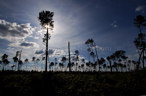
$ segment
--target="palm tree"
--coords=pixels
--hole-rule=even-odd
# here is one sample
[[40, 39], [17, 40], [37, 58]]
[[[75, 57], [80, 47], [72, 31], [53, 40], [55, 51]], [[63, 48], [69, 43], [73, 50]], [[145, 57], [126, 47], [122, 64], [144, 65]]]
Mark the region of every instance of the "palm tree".
[[108, 55], [107, 60], [109, 61], [110, 67], [111, 73], [112, 71], [111, 60], [111, 59]]
[[12, 70], [14, 70], [12, 69], [16, 66], [14, 65], [11, 66]]
[[88, 53], [89, 63], [90, 61], [90, 56], [91, 48], [89, 48], [87, 49]]
[[103, 68], [105, 72], [107, 66], [105, 65], [107, 64], [103, 64]]
[[88, 39], [85, 43], [90, 49], [91, 47], [92, 53], [94, 48], [95, 49], [95, 53], [97, 54], [94, 56], [94, 60], [95, 62], [95, 57], [96, 55], [97, 56], [97, 59], [96, 66], [98, 62], [99, 63], [98, 53], [97, 52], [97, 48], [95, 43], [93, 39], [91, 38], [92, 39]]
[[76, 67], [76, 72], [77, 70], [78, 62], [76, 61], [79, 61], [79, 51], [77, 50], [75, 50], [75, 55]]
[[90, 56], [93, 57], [93, 63], [95, 63], [95, 55], [93, 51], [92, 53], [91, 51]]
[[18, 59], [15, 55], [15, 57], [13, 57], [13, 60], [15, 64], [15, 71], [17, 69], [17, 65]]
[[122, 50], [118, 50], [120, 51], [117, 51], [110, 56], [110, 59], [113, 61], [114, 65], [115, 69], [116, 67], [116, 71], [118, 71], [118, 63], [116, 61], [120, 60], [119, 59], [123, 60], [123, 61], [127, 59], [128, 57], [125, 56], [125, 54], [126, 52]]
[[36, 60], [37, 68], [37, 72], [38, 70], [38, 63], [40, 60], [38, 57]]
[[102, 57], [99, 61], [99, 72], [100, 70], [100, 64], [101, 66], [104, 62], [105, 64], [105, 59]]
[[[134, 42], [137, 49], [138, 50], [139, 58], [138, 63], [139, 61], [138, 66], [138, 68], [139, 70], [140, 60], [142, 60], [143, 66], [143, 70], [144, 68], [144, 61], [145, 57], [144, 59], [145, 56], [144, 56], [146, 45], [145, 38], [145, 34], [143, 34], [141, 30], [143, 28], [141, 27], [146, 27], [146, 20], [144, 16], [140, 15], [139, 15], [134, 19], [134, 23], [139, 29], [140, 34], [139, 32], [138, 37], [137, 39], [136, 37]], [[143, 58], [140, 56], [143, 55]]]
[[[90, 62], [88, 63], [86, 63], [86, 67], [89, 67], [88, 68], [88, 70], [86, 71], [90, 70]], [[86, 69], [87, 69], [87, 68], [86, 68]]]
[[61, 69], [63, 69], [64, 65], [63, 63], [59, 63], [60, 70]]
[[83, 70], [84, 73], [84, 64], [81, 64], [81, 67]]
[[[62, 64], [64, 65], [65, 64], [66, 66], [66, 62], [67, 58], [63, 56], [61, 62], [62, 60]], [[62, 67], [62, 66], [61, 65], [61, 67]], [[64, 67], [65, 66], [63, 66], [63, 67]]]
[[128, 60], [128, 66], [127, 64], [128, 68], [128, 72], [129, 71], [131, 70], [130, 66], [131, 68], [131, 60]]
[[32, 62], [33, 60], [35, 67], [35, 71], [36, 69], [36, 63], [35, 65], [36, 59], [35, 61], [36, 57], [32, 57]]
[[43, 41], [46, 42], [46, 61], [45, 68], [45, 72], [47, 72], [47, 66], [48, 52], [48, 41], [50, 38], [51, 37], [49, 33], [48, 34], [48, 29], [51, 29], [52, 30], [54, 26], [53, 23], [55, 21], [52, 21], [54, 14], [53, 12], [47, 11], [43, 11], [39, 13], [39, 17], [38, 18], [42, 27], [45, 28], [47, 28], [47, 32], [44, 36]]
[[52, 72], [53, 70], [53, 66], [55, 65], [54, 62], [51, 62], [49, 66], [49, 68], [50, 70], [52, 66]]
[[45, 57], [42, 57], [42, 63], [41, 70], [43, 70], [43, 62], [45, 61]]
[[[1, 66], [0, 67], [2, 67], [2, 61], [0, 59], [0, 64]], [[1, 70], [2, 70], [2, 69], [1, 68]]]
[[5, 53], [2, 57], [3, 69], [4, 70], [6, 68], [4, 68], [8, 63], [9, 65], [10, 61], [8, 61], [7, 57], [8, 59], [8, 55], [6, 54]]
[[22, 69], [23, 61], [22, 60], [18, 60], [20, 61], [18, 62], [20, 66], [18, 67], [20, 67], [19, 70], [21, 67], [21, 71]]
[[26, 63], [26, 69], [27, 71], [27, 66], [28, 60], [27, 57], [24, 62]]

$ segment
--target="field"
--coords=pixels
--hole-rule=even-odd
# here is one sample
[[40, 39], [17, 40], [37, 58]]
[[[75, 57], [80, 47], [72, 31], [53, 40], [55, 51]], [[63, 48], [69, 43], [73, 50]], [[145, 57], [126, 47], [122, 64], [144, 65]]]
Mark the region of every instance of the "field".
[[91, 72], [86, 73], [80, 72], [46, 72], [48, 73], [42, 72], [27, 72], [21, 71], [17, 72], [11, 71], [1, 71], [0, 74], [0, 96], [11, 96], [9, 95], [18, 96], [133, 96], [146, 95], [146, 70], [142, 70], [140, 71], [136, 71], [125, 73], [110, 73], [106, 72], [106, 73]]

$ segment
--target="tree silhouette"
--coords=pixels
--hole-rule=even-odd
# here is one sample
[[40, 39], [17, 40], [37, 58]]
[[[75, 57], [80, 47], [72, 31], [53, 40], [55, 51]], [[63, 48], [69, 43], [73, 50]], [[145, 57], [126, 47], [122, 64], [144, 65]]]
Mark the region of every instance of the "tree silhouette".
[[36, 57], [32, 57], [32, 61], [34, 62], [35, 69], [36, 71], [36, 59], [35, 61]]
[[[65, 64], [66, 66], [66, 62], [67, 58], [63, 56], [61, 62], [62, 60], [62, 64], [64, 65]], [[61, 64], [61, 67], [65, 67], [63, 66]]]
[[99, 72], [100, 70], [100, 64], [101, 66], [104, 62], [105, 64], [105, 60], [102, 56], [102, 58], [100, 58], [99, 63]]
[[91, 48], [89, 48], [87, 49], [88, 53], [89, 62], [90, 62], [90, 58]]
[[14, 70], [12, 69], [17, 66], [14, 65], [11, 66], [12, 70]]
[[38, 70], [38, 63], [40, 60], [38, 57], [36, 60], [37, 68], [37, 72]]
[[20, 67], [18, 71], [21, 69], [22, 70], [23, 61], [22, 60], [18, 60], [20, 61], [18, 62], [20, 66], [18, 67]]
[[95, 63], [95, 55], [93, 51], [92, 53], [91, 51], [90, 56], [93, 57], [93, 63]]
[[48, 29], [51, 29], [52, 30], [54, 26], [53, 23], [55, 21], [51, 21], [53, 20], [54, 13], [49, 11], [43, 11], [39, 13], [39, 17], [38, 18], [42, 27], [47, 29], [47, 33], [44, 35], [43, 42], [46, 42], [46, 61], [45, 68], [45, 72], [47, 72], [47, 67], [48, 53], [48, 41], [50, 38], [51, 37], [49, 33], [48, 34]]
[[14, 59], [13, 60], [15, 64], [15, 70], [16, 70], [18, 59], [16, 56], [12, 58]]
[[108, 62], [109, 60], [110, 68], [111, 73], [112, 71], [111, 59], [109, 55], [107, 58]]
[[51, 62], [49, 66], [50, 71], [52, 67], [52, 72], [53, 70], [53, 66], [55, 65], [54, 62]]
[[[89, 47], [87, 48], [91, 48], [91, 52], [94, 53], [93, 50], [94, 48], [96, 55], [95, 54], [94, 59], [95, 61], [95, 55], [97, 57], [97, 62], [96, 63], [98, 63], [94, 65], [100, 64], [99, 63], [99, 60], [97, 52], [97, 47], [93, 39], [91, 39], [93, 38], [89, 39], [84, 43]], [[91, 53], [90, 52], [90, 54], [91, 54]], [[93, 55], [93, 54], [92, 53], [92, 55]], [[94, 62], [94, 63], [95, 63], [95, 62]]]
[[63, 63], [59, 63], [60, 70], [61, 69], [63, 69], [64, 65]]
[[26, 63], [26, 71], [27, 69], [28, 59], [27, 58], [23, 61]]
[[43, 70], [43, 62], [45, 61], [45, 57], [42, 57], [42, 65], [41, 69]]
[[77, 50], [75, 50], [75, 56], [74, 60], [76, 61], [76, 71], [77, 71], [78, 62], [77, 61], [79, 61], [79, 51]]
[[3, 66], [2, 70], [6, 69], [4, 67], [11, 62], [7, 60], [9, 59], [7, 59], [8, 57], [7, 53], [6, 55], [5, 53], [2, 57], [2, 62]]
[[[140, 15], [139, 15], [134, 19], [134, 23], [138, 28], [140, 33], [138, 34], [138, 38], [135, 38], [135, 39], [134, 43], [137, 49], [139, 55], [138, 66], [137, 64], [137, 69], [139, 69], [140, 62], [142, 59], [143, 67], [144, 70], [144, 61], [145, 57], [144, 59], [145, 55], [145, 51], [146, 45], [145, 38], [145, 34], [142, 33], [142, 27], [146, 27], [146, 20], [144, 16]], [[143, 58], [142, 56], [143, 54]]]

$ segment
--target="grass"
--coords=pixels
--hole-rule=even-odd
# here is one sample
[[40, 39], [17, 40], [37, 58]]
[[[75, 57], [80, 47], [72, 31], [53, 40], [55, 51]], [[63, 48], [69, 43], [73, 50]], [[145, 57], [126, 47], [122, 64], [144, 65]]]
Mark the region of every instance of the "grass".
[[146, 70], [140, 70], [142, 71], [137, 71], [125, 73], [107, 73], [109, 72], [103, 73], [99, 73], [95, 72], [91, 73], [81, 72], [50, 72], [46, 73], [36, 72], [20, 72], [6, 71], [0, 72], [0, 96], [7, 96], [11, 95], [18, 96], [51, 96], [49, 95], [58, 96], [133, 96], [146, 95]]

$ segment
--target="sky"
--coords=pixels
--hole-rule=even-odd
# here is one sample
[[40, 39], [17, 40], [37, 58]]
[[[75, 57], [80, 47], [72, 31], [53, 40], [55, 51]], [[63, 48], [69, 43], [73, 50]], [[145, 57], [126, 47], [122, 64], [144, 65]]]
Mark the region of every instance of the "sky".
[[[93, 38], [96, 44], [98, 51], [99, 58], [103, 57], [105, 58], [111, 55], [116, 51], [121, 50], [125, 50], [127, 56], [131, 59], [136, 60], [138, 57], [135, 46], [133, 42], [137, 35], [139, 31], [133, 23], [136, 16], [140, 14], [146, 16], [146, 0], [0, 0], [0, 57], [4, 54], [8, 54], [9, 55], [8, 59], [12, 64], [13, 62], [12, 58], [16, 55], [16, 51], [22, 50], [22, 60], [25, 60], [27, 58], [31, 61], [33, 57], [41, 58], [43, 53], [45, 52], [45, 46], [42, 40], [43, 37], [46, 32], [46, 30], [42, 28], [38, 19], [40, 12], [44, 10], [54, 12], [53, 20], [54, 22], [54, 29], [48, 31], [51, 35], [51, 39], [49, 41], [49, 56], [50, 62], [54, 62], [54, 58], [57, 58], [59, 63], [61, 61], [61, 57], [65, 55], [68, 59], [68, 41], [71, 45], [71, 55], [74, 55], [75, 50], [79, 50], [80, 56], [79, 54], [80, 59], [85, 59], [87, 63], [89, 60], [88, 56], [87, 47], [85, 44], [85, 41], [90, 38]], [[145, 29], [143, 27], [142, 32], [145, 33]]]

